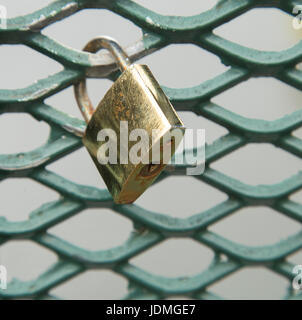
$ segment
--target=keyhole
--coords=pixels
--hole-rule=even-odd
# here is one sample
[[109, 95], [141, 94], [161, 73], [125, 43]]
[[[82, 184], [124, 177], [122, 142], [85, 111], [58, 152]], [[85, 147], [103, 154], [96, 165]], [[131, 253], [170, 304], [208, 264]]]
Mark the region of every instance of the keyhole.
[[152, 164], [152, 163], [144, 166], [141, 171], [140, 174], [142, 177], [147, 177], [152, 176], [158, 173], [162, 169], [164, 165], [162, 164]]

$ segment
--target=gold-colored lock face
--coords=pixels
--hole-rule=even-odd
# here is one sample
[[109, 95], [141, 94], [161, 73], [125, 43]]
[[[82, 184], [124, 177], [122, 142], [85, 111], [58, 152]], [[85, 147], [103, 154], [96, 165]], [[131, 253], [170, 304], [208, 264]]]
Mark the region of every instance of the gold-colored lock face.
[[[140, 156], [150, 158], [151, 150], [156, 144], [162, 147], [164, 142], [171, 145], [171, 157], [181, 139], [171, 139], [166, 141], [165, 138], [176, 128], [185, 129], [181, 120], [180, 120], [168, 99], [153, 76], [148, 66], [134, 64], [127, 67], [106, 94], [94, 112], [88, 124], [83, 140], [84, 144], [88, 150], [96, 166], [103, 178], [116, 203], [131, 203], [137, 199], [148, 187], [156, 178], [164, 168], [167, 162], [161, 161], [159, 164], [133, 163], [129, 160], [127, 164], [120, 163], [121, 156], [120, 150], [126, 146], [121, 144], [121, 136], [120, 127], [121, 121], [127, 121], [129, 135], [135, 129], [142, 129], [146, 131], [150, 138], [144, 155]], [[116, 143], [117, 147], [117, 163], [101, 164], [98, 158], [98, 151], [105, 141], [98, 141], [98, 134], [103, 129], [111, 129], [116, 133], [117, 139]], [[136, 141], [130, 141], [128, 135], [128, 151], [138, 142]]]

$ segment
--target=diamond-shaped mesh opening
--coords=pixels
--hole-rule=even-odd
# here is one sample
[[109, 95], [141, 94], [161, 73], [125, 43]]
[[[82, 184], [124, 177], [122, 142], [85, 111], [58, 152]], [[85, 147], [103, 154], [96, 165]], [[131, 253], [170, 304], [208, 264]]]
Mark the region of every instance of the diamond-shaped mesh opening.
[[[41, 215], [46, 213], [47, 209], [42, 207], [44, 203], [53, 201], [58, 200], [59, 196], [56, 192], [36, 182], [29, 179], [22, 179], [19, 178], [15, 179], [10, 179], [3, 181], [0, 185], [0, 192], [2, 196], [0, 204], [0, 217], [4, 217], [9, 221], [25, 221], [29, 219], [31, 213], [35, 212]], [[24, 199], [21, 202], [20, 199]], [[5, 226], [2, 227], [5, 229]]]
[[[49, 233], [57, 236], [82, 248], [89, 250], [106, 250], [121, 245], [129, 238], [132, 228], [131, 221], [107, 209], [101, 209], [89, 209], [57, 225], [49, 230]], [[83, 237], [78, 235], [86, 235]]]
[[145, 0], [138, 0], [135, 2], [141, 5], [160, 14], [165, 15], [187, 16], [191, 16], [208, 10], [212, 8], [217, 2], [217, 0], [199, 1], [191, 0], [187, 0], [185, 8], [183, 4], [182, 0], [170, 0], [166, 1], [156, 0], [151, 1]]
[[110, 81], [106, 79], [100, 79], [102, 80], [96, 79], [88, 79], [87, 82], [87, 87], [88, 93], [92, 102], [95, 107], [97, 107], [101, 100], [100, 97], [103, 97], [108, 90], [109, 90], [113, 83]]
[[20, 241], [9, 241], [1, 246], [1, 264], [5, 265], [8, 271], [8, 281], [15, 279], [18, 281], [27, 281], [35, 279], [39, 276], [47, 269], [53, 264], [55, 263], [57, 259], [56, 255], [52, 252], [31, 241], [25, 240]]
[[[6, 89], [12, 89], [23, 88], [29, 85], [38, 80], [46, 77], [62, 70], [62, 66], [54, 60], [31, 49], [22, 45], [2, 45], [0, 48], [0, 53], [1, 57], [0, 64], [1, 73], [0, 84], [1, 88]], [[11, 70], [18, 70], [19, 75], [17, 78], [12, 76]], [[33, 58], [34, 58], [39, 68], [32, 68], [31, 62]]]
[[[145, 64], [149, 66], [159, 83], [165, 86], [176, 88], [192, 87], [197, 85], [204, 81], [211, 79], [229, 69], [221, 63], [218, 57], [192, 44], [182, 44], [180, 45], [170, 45], [151, 55], [140, 60], [139, 63]], [[195, 61], [196, 65], [191, 65], [189, 68], [184, 57], [189, 57]], [[172, 55], [174, 59], [170, 59]], [[181, 77], [177, 76], [180, 74], [182, 75]], [[177, 66], [174, 62], [177, 61]]]
[[[45, 103], [57, 109], [58, 110], [67, 114], [71, 117], [75, 117], [82, 120], [82, 115], [79, 109], [74, 103], [74, 90], [72, 86], [69, 87], [60, 91], [56, 94], [49, 97], [49, 98], [45, 99]], [[100, 85], [104, 81], [99, 81]]]
[[87, 271], [79, 275], [70, 281], [59, 286], [50, 292], [52, 296], [61, 298], [73, 300], [103, 300], [120, 299], [127, 295], [127, 287], [128, 285], [127, 280], [117, 274], [107, 270], [90, 270], [92, 271]]
[[248, 118], [267, 120], [276, 120], [301, 109], [302, 103], [302, 92], [273, 78], [266, 78], [252, 78], [239, 84], [233, 88], [222, 93], [214, 98], [213, 101], [223, 107], [235, 113]]
[[[250, 48], [261, 50], [274, 51], [279, 51], [289, 48], [299, 42], [299, 38], [295, 37], [291, 31], [292, 25], [292, 17], [289, 15], [275, 8], [258, 8], [251, 10], [214, 30], [214, 33], [224, 38]], [[256, 28], [251, 27], [255, 24], [260, 27]], [[247, 32], [243, 33], [242, 29], [247, 30]]]
[[125, 46], [135, 42], [141, 35], [141, 30], [128, 20], [108, 10], [89, 9], [91, 10], [84, 10], [73, 15], [55, 24], [49, 26], [43, 30], [43, 34], [53, 38], [71, 47], [81, 50], [88, 40], [100, 35], [107, 35], [116, 38], [121, 39], [120, 43]]
[[1, 0], [1, 5], [5, 6], [7, 9], [7, 16], [10, 17], [16, 17], [22, 15], [29, 14], [34, 11], [42, 8], [49, 4], [53, 0], [41, 0], [38, 2], [34, 0], [23, 0], [24, 5], [23, 6], [19, 5], [15, 5], [14, 1], [8, 0]]
[[[260, 206], [262, 207], [250, 207], [244, 208], [223, 220], [218, 222], [208, 229], [234, 242], [249, 246], [256, 246], [271, 245], [280, 241], [300, 231], [302, 226], [297, 222], [282, 215], [268, 207]], [[234, 226], [240, 226], [240, 228], [234, 228]]]
[[0, 136], [5, 138], [5, 143], [1, 143], [0, 150], [1, 154], [9, 154], [18, 153], [21, 158], [23, 152], [31, 151], [43, 145], [47, 140], [49, 136], [50, 129], [46, 122], [42, 122], [37, 121], [31, 116], [27, 114], [21, 113], [23, 114], [3, 114], [0, 118]]
[[91, 160], [91, 158], [87, 151], [83, 148], [68, 155], [57, 161], [50, 164], [47, 168], [52, 171], [69, 180], [78, 184], [85, 185], [94, 186], [100, 188], [104, 188], [106, 187], [105, 183], [102, 178], [99, 174], [94, 164]]
[[[264, 268], [245, 268], [226, 278], [211, 286], [211, 291], [218, 295], [227, 297], [229, 299], [239, 299], [243, 300], [248, 299], [280, 299], [286, 295], [288, 283], [286, 279]], [[253, 278], [253, 281], [248, 281], [249, 278]]]
[[[52, 202], [51, 195], [44, 200], [38, 193], [35, 197], [44, 201], [42, 206], [28, 208], [32, 211], [28, 220], [15, 222], [0, 219], [0, 253], [14, 250], [8, 244], [17, 239], [28, 239], [48, 255], [60, 255], [60, 260], [49, 260], [31, 254], [30, 264], [39, 262], [39, 270], [31, 275], [34, 279], [9, 283], [7, 290], [0, 291], [0, 298], [48, 298], [50, 294], [65, 298], [79, 298], [82, 290], [82, 298], [167, 298], [172, 296], [202, 299], [245, 297], [265, 298], [298, 297], [285, 289], [291, 286], [292, 276], [290, 272], [297, 261], [288, 260], [302, 248], [301, 231], [291, 230], [290, 236], [272, 244], [253, 247], [236, 240], [232, 241], [210, 227], [217, 221], [222, 225], [229, 214], [240, 215], [239, 209], [254, 207], [271, 208], [277, 214], [301, 223], [302, 204], [294, 197], [302, 190], [301, 168], [290, 160], [302, 156], [301, 136], [297, 133], [302, 124], [302, 115], [300, 106], [302, 82], [301, 65], [301, 38], [296, 31], [285, 37], [275, 39], [248, 35], [255, 30], [246, 18], [255, 17], [257, 26], [263, 17], [275, 29], [292, 30], [291, 17], [283, 14], [292, 12], [293, 2], [220, 1], [216, 4], [195, 1], [193, 6], [201, 5], [196, 9], [176, 13], [177, 6], [161, 0], [159, 11], [155, 10], [156, 2], [141, 3], [145, 9], [133, 2], [118, 1], [113, 4], [109, 1], [102, 2], [106, 10], [85, 10], [99, 5], [99, 1], [66, 1], [53, 1], [49, 6], [24, 17], [8, 20], [8, 29], [0, 29], [2, 49], [7, 52], [1, 63], [6, 73], [2, 80], [2, 88], [24, 88], [15, 90], [0, 90], [0, 115], [10, 112], [25, 112], [40, 120], [47, 122], [51, 128], [51, 135], [45, 145], [35, 150], [12, 155], [0, 154], [0, 176], [1, 186], [12, 178], [28, 177], [60, 194], [61, 198]], [[169, 64], [176, 80], [163, 88], [177, 110], [199, 115], [201, 129], [205, 118], [219, 128], [220, 132], [214, 132], [206, 148], [206, 170], [202, 175], [193, 177], [179, 177], [191, 182], [186, 186], [179, 180], [169, 186], [164, 184], [171, 175], [185, 175], [185, 170], [177, 165], [162, 175], [157, 183], [135, 205], [115, 206], [106, 188], [80, 176], [93, 176], [94, 172], [88, 161], [79, 157], [80, 167], [72, 163], [73, 152], [82, 147], [82, 142], [74, 132], [83, 128], [84, 123], [76, 107], [72, 92], [72, 84], [86, 76], [112, 78], [112, 74], [95, 75], [97, 62], [110, 63], [109, 55], [103, 50], [95, 60], [78, 51], [89, 39], [98, 34], [107, 34], [117, 38], [130, 54], [133, 60], [144, 56], [155, 56], [154, 68], [164, 69], [165, 64]], [[99, 211], [111, 209], [134, 223], [130, 239], [123, 238], [117, 247], [94, 251], [80, 247], [73, 242], [86, 236], [81, 232], [69, 242], [64, 240], [64, 234], [51, 234], [49, 229], [70, 224], [88, 208]], [[194, 242], [194, 248], [177, 252], [180, 260], [192, 251], [200, 258], [206, 251], [210, 260], [188, 258], [191, 264], [176, 273], [175, 265], [169, 266], [170, 272], [163, 276], [152, 274], [153, 258], [143, 266], [131, 263], [156, 249], [176, 236]], [[218, 168], [218, 161], [227, 160], [251, 143], [260, 143], [267, 149], [273, 145], [283, 151], [284, 159], [279, 151], [269, 158], [261, 148], [258, 164], [264, 163], [274, 179], [264, 180], [254, 164], [255, 156], [253, 152], [236, 162], [230, 161], [229, 168], [239, 168], [238, 175], [227, 171], [227, 163]], [[247, 26], [242, 46], [225, 38], [242, 29], [235, 26], [241, 19]], [[114, 277], [98, 282], [95, 274], [87, 280], [76, 280], [85, 274], [108, 272], [103, 270], [114, 270]], [[34, 68], [18, 55], [18, 44], [37, 57]], [[278, 52], [258, 51], [250, 48], [258, 44], [259, 38], [264, 45], [273, 44]], [[14, 254], [14, 261], [8, 269], [20, 266], [23, 252]], [[22, 195], [17, 199], [10, 197], [10, 202], [18, 202], [25, 208], [26, 197]], [[93, 80], [92, 87], [106, 89], [102, 80]], [[237, 28], [234, 32], [214, 34], [221, 31], [223, 26]], [[179, 50], [178, 63], [171, 63], [174, 50]], [[207, 56], [212, 58], [211, 68], [202, 67]], [[277, 16], [285, 19], [285, 25], [273, 22]], [[119, 231], [114, 224], [109, 237], [117, 235]], [[180, 245], [175, 242], [169, 250], [175, 252]], [[70, 284], [76, 287], [60, 292], [61, 288]], [[269, 5], [274, 8], [273, 15], [271, 10], [257, 8]], [[188, 66], [193, 59], [196, 67], [190, 71]], [[234, 93], [235, 101], [222, 95]], [[213, 71], [218, 72], [205, 76], [204, 69]], [[215, 287], [218, 282], [226, 285], [221, 290]], [[167, 17], [157, 12], [182, 16]], [[12, 5], [9, 0], [9, 9], [14, 17]], [[172, 213], [177, 204], [181, 211]], [[95, 94], [95, 104], [102, 97]], [[249, 270], [251, 264], [261, 268]], [[115, 284], [121, 277], [123, 284]], [[2, 141], [10, 138], [2, 135]], [[153, 197], [144, 202], [153, 192]], [[286, 98], [280, 96], [281, 89]], [[181, 278], [172, 275], [182, 274]], [[8, 61], [14, 61], [13, 67]], [[182, 88], [173, 88], [177, 84]]]
[[[215, 162], [212, 167], [226, 174], [251, 185], [266, 184], [272, 184], [280, 182], [302, 170], [302, 163], [300, 159], [270, 144], [249, 144]], [[248, 160], [252, 158], [252, 162]], [[273, 160], [278, 159], [278, 162]]]
[[[135, 202], [138, 205], [143, 207], [148, 210], [166, 214], [168, 216], [180, 218], [186, 218], [192, 216], [192, 215], [206, 210], [226, 200], [227, 196], [218, 190], [206, 184], [191, 177], [183, 177], [173, 176], [154, 185]], [[203, 195], [207, 197], [207, 201], [201, 202], [200, 199]], [[194, 192], [186, 192], [192, 188]], [[173, 202], [175, 206], [171, 207], [171, 202]], [[177, 185], [177, 189], [173, 186]], [[169, 190], [173, 190], [173, 192], [169, 192]], [[158, 198], [158, 202], [154, 200]], [[189, 202], [191, 206], [187, 206]]]
[[[196, 130], [202, 127], [205, 131], [205, 140], [207, 144], [210, 144], [214, 142], [214, 141], [228, 133], [228, 131], [225, 127], [217, 125], [215, 122], [211, 121], [204, 117], [195, 114], [191, 112], [181, 112], [183, 111], [179, 112], [178, 113], [182, 120], [186, 128], [188, 128]], [[191, 147], [189, 144], [190, 140], [188, 140], [187, 144], [187, 148], [194, 147], [193, 143]]]
[[162, 276], [171, 277], [191, 276], [199, 273], [210, 265], [213, 255], [212, 251], [208, 248], [196, 242], [189, 239], [169, 239], [130, 260], [130, 263], [151, 273]]

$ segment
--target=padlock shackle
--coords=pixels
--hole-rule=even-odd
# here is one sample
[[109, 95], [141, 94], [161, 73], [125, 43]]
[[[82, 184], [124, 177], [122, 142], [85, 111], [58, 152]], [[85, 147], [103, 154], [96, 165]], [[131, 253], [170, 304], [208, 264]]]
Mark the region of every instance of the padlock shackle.
[[[117, 42], [113, 38], [106, 36], [100, 36], [93, 39], [86, 44], [83, 50], [91, 53], [95, 53], [102, 49], [107, 49], [113, 56], [119, 68], [122, 72], [130, 66], [131, 62], [129, 57]], [[78, 83], [74, 85], [74, 90], [77, 103], [82, 114], [87, 124], [95, 110], [95, 109], [88, 95], [86, 85], [86, 79], [84, 79]]]
[[106, 49], [113, 55], [120, 70], [123, 71], [132, 64], [129, 57], [117, 42], [116, 40], [110, 37], [106, 36], [98, 36], [87, 43], [83, 50], [91, 53], [95, 53], [99, 51], [101, 49]]

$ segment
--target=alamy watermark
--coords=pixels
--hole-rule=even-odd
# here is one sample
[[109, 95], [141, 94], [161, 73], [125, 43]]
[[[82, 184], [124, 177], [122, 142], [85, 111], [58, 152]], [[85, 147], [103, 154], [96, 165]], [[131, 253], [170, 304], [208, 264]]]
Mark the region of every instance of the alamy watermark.
[[302, 290], [302, 265], [297, 265], [292, 269], [293, 274], [296, 274], [292, 282], [292, 285], [295, 290]]
[[0, 266], [0, 290], [4, 290], [7, 289], [7, 270], [5, 266], [1, 265]]
[[295, 16], [292, 23], [294, 29], [297, 30], [302, 29], [302, 5], [295, 5], [292, 12]]
[[176, 127], [162, 135], [158, 129], [153, 129], [151, 136], [145, 129], [137, 128], [128, 132], [128, 121], [120, 121], [119, 134], [109, 128], [100, 130], [97, 135], [96, 140], [102, 142], [97, 151], [97, 159], [99, 163], [103, 165], [110, 164], [128, 164], [129, 162], [136, 165], [140, 163], [145, 164], [169, 164], [171, 157], [177, 146], [173, 159], [173, 165], [185, 165], [187, 175], [199, 175], [204, 172], [205, 164], [205, 129], [186, 129]]
[[7, 27], [7, 8], [5, 6], [1, 5], [0, 6], [0, 28], [2, 29], [6, 29]]

